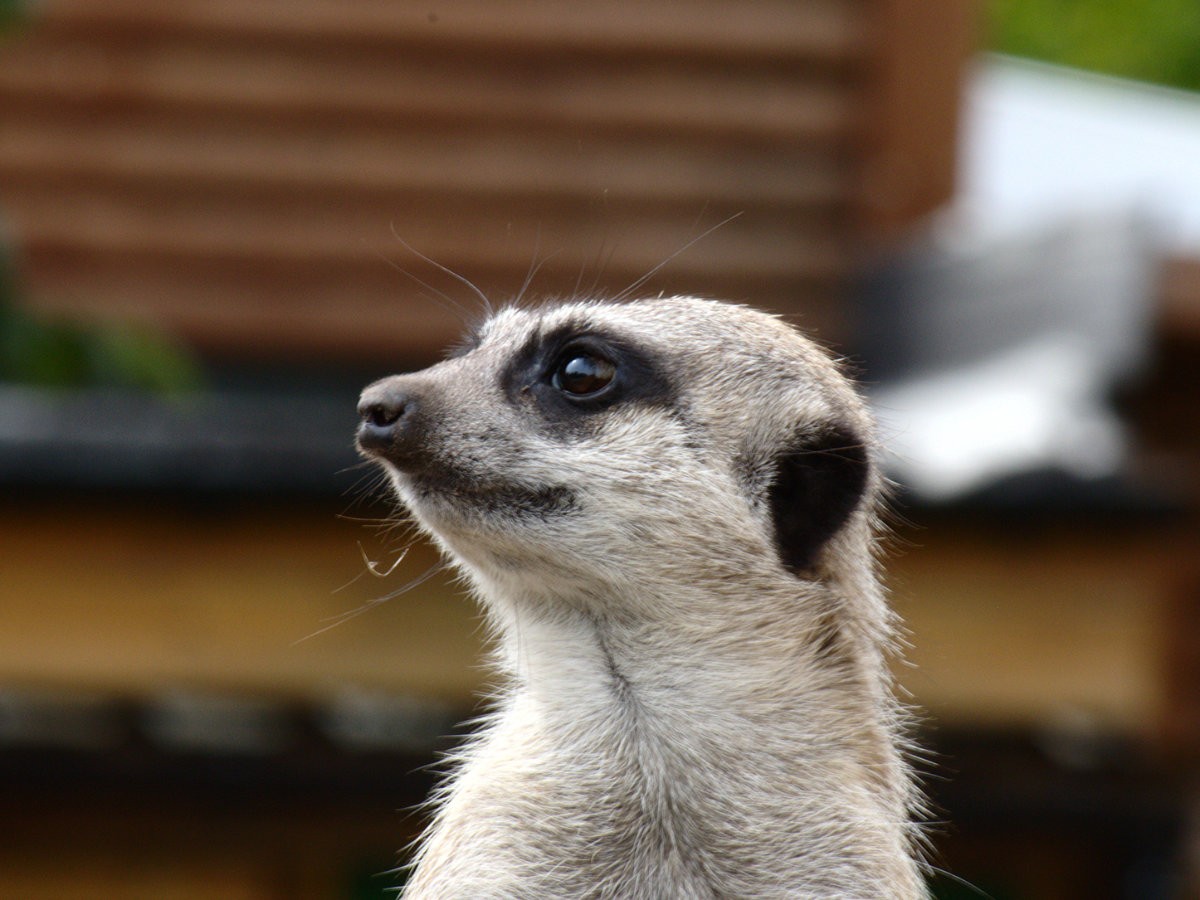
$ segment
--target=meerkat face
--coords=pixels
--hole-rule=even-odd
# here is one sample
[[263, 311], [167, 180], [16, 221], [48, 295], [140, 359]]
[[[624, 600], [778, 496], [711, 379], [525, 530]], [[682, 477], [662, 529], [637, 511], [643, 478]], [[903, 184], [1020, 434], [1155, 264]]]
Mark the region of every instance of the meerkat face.
[[617, 304], [578, 302], [537, 309], [507, 309], [487, 321], [463, 348], [429, 370], [382, 379], [363, 391], [357, 440], [361, 453], [384, 464], [403, 503], [453, 554], [476, 570], [528, 574], [571, 581], [649, 577], [665, 560], [685, 571], [688, 558], [710, 561], [740, 554], [769, 558], [801, 578], [817, 568], [824, 546], [858, 508], [872, 485], [866, 442], [869, 425], [856, 395], [824, 353], [784, 323], [763, 313], [712, 301], [672, 298]]

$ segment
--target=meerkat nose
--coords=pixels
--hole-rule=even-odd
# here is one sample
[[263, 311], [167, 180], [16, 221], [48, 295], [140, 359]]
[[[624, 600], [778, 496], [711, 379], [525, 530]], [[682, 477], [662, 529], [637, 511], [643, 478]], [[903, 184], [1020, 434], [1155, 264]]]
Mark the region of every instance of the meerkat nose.
[[357, 433], [357, 440], [361, 449], [369, 451], [382, 451], [393, 445], [407, 415], [410, 419], [416, 404], [415, 399], [407, 392], [386, 382], [367, 387], [360, 400], [358, 410], [361, 420]]

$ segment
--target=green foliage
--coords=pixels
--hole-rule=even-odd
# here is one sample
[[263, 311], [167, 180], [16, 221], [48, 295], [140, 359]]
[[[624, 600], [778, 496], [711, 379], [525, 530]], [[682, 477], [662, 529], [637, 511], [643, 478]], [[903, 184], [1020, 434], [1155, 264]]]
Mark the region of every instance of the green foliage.
[[0, 36], [4, 35], [27, 22], [30, 17], [29, 0], [0, 0]]
[[[17, 282], [12, 261], [0, 246], [0, 380], [57, 388], [96, 386], [119, 387], [163, 393], [177, 393], [199, 388], [203, 381], [200, 365], [189, 352], [151, 329], [125, 326], [87, 326], [46, 321], [20, 308], [16, 302]], [[35, 12], [29, 0], [0, 0], [0, 38], [10, 36], [30, 21]]]
[[42, 321], [12, 307], [0, 308], [0, 380], [57, 388], [93, 386], [119, 387], [163, 393], [178, 393], [196, 389], [203, 381], [199, 365], [186, 351], [150, 330], [127, 327], [86, 327]]
[[1200, 2], [1196, 0], [989, 0], [990, 47], [1000, 52], [1143, 81], [1200, 91]]
[[57, 388], [96, 386], [119, 387], [163, 393], [177, 393], [199, 388], [203, 381], [200, 367], [194, 357], [183, 348], [149, 329], [124, 326], [87, 326], [46, 321], [19, 308], [15, 302], [15, 281], [9, 261], [0, 256], [0, 380]]

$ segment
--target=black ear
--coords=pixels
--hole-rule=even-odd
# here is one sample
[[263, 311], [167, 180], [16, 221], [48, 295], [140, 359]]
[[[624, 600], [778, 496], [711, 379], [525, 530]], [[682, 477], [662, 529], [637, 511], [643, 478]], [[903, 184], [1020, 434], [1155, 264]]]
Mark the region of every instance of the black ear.
[[777, 549], [785, 567], [797, 574], [811, 571], [824, 544], [845, 522], [861, 501], [867, 482], [869, 461], [867, 451], [860, 438], [848, 429], [835, 428], [821, 433], [801, 435], [777, 460], [774, 480], [769, 490], [768, 501], [774, 526]]

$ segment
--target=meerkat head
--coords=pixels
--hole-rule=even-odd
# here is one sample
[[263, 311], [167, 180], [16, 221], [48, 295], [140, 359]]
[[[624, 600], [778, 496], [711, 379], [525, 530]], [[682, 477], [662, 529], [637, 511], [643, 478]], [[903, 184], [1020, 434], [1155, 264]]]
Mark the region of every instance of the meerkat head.
[[667, 298], [624, 303], [574, 302], [534, 309], [506, 309], [485, 322], [461, 349], [427, 370], [384, 378], [363, 391], [357, 440], [361, 453], [382, 463], [404, 505], [470, 572], [491, 581], [517, 580], [550, 592], [686, 578], [698, 564], [733, 580], [749, 567], [768, 567], [791, 578], [819, 579], [832, 563], [863, 541], [877, 479], [871, 467], [869, 421], [853, 389], [822, 350], [778, 319], [743, 307], [693, 298]]

